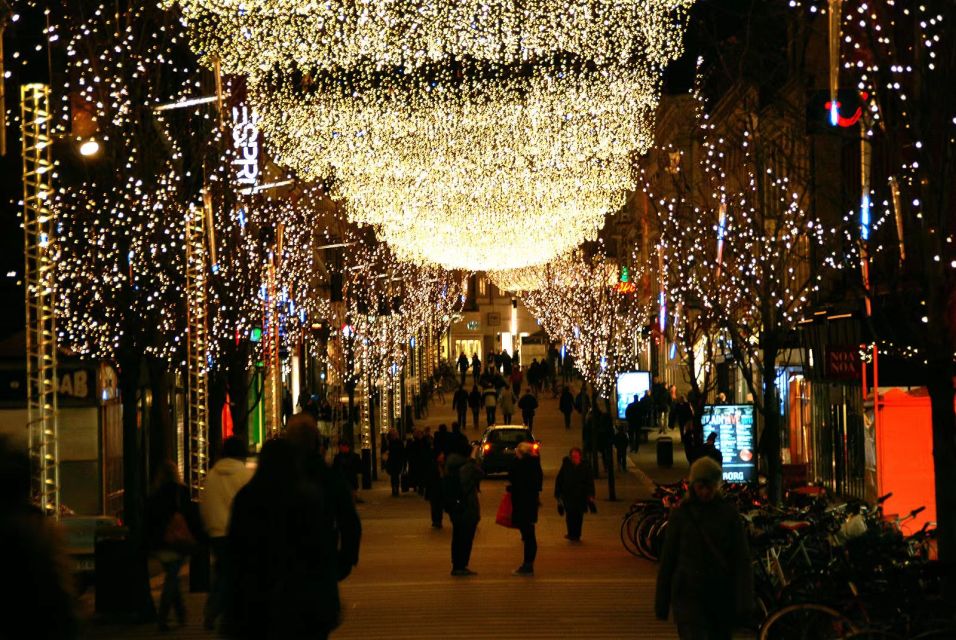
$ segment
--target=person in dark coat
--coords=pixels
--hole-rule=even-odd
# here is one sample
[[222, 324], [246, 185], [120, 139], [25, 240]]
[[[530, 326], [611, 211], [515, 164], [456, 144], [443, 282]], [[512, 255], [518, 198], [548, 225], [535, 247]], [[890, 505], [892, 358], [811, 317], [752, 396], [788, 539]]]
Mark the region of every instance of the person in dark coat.
[[574, 447], [563, 461], [555, 482], [554, 494], [557, 501], [559, 514], [563, 513], [566, 520], [567, 533], [564, 537], [571, 541], [579, 541], [582, 533], [583, 521], [585, 510], [594, 509], [595, 493], [595, 486], [593, 476], [589, 466], [583, 462], [583, 454], [580, 448]]
[[753, 573], [747, 538], [739, 513], [732, 502], [724, 500], [720, 493], [721, 467], [709, 457], [697, 459], [690, 469], [690, 491], [680, 507], [670, 513], [658, 574], [655, 603], [655, 615], [664, 621], [672, 610], [681, 640], [730, 640], [736, 623], [748, 621], [753, 601]]
[[358, 497], [359, 479], [362, 469], [362, 464], [360, 456], [352, 450], [351, 445], [347, 440], [343, 439], [338, 442], [338, 451], [334, 457], [332, 463], [332, 468], [339, 473], [350, 489], [354, 500], [361, 503], [361, 499]]
[[432, 527], [438, 529], [443, 528], [443, 520], [444, 506], [442, 486], [442, 477], [444, 473], [446, 455], [444, 451], [436, 448], [428, 469], [428, 475], [426, 479], [425, 498], [429, 503]]
[[473, 377], [474, 384], [477, 386], [481, 372], [481, 361], [477, 354], [473, 354], [471, 362]]
[[[471, 408], [473, 417], [473, 428], [478, 429], [479, 427], [479, 416], [480, 410], [483, 404], [482, 399], [482, 395], [476, 383], [468, 397], [469, 408]], [[464, 430], [467, 426], [465, 422], [461, 422], [461, 426]]]
[[518, 401], [518, 406], [522, 413], [523, 424], [532, 430], [535, 413], [538, 407], [538, 401], [532, 393], [532, 389], [528, 388]]
[[240, 490], [234, 501], [229, 534], [229, 543], [234, 562], [234, 578], [227, 606], [225, 632], [227, 637], [251, 640], [255, 638], [299, 638], [324, 639], [339, 624], [340, 608], [336, 571], [337, 566], [334, 525], [328, 515], [327, 502], [331, 498], [319, 485], [307, 481], [298, 462], [294, 445], [286, 438], [267, 441], [260, 454], [256, 472], [248, 484]]
[[543, 487], [543, 475], [539, 456], [535, 447], [530, 442], [522, 442], [515, 449], [516, 457], [509, 473], [510, 484], [507, 489], [512, 495], [512, 525], [520, 530], [523, 544], [523, 562], [512, 574], [518, 576], [533, 576], [537, 549], [535, 526], [537, 522], [540, 502], [540, 493]]
[[462, 384], [454, 393], [452, 402], [453, 408], [457, 415], [458, 422], [461, 424], [467, 424], [467, 414], [469, 406], [469, 395]]
[[190, 498], [188, 489], [180, 480], [178, 468], [174, 462], [167, 460], [158, 467], [154, 477], [153, 488], [147, 502], [147, 526], [149, 546], [154, 556], [161, 564], [164, 572], [164, 580], [158, 610], [158, 626], [161, 631], [168, 630], [169, 609], [173, 608], [180, 626], [185, 624], [186, 610], [180, 587], [180, 570], [199, 540], [203, 535], [203, 528], [198, 516], [198, 510]]
[[653, 426], [654, 412], [654, 402], [650, 390], [645, 390], [644, 394], [639, 403], [640, 407], [640, 426], [649, 428]]
[[390, 477], [392, 496], [395, 497], [399, 495], [399, 488], [401, 475], [405, 469], [406, 461], [406, 453], [404, 443], [402, 442], [396, 429], [391, 429], [388, 434], [387, 445], [387, 453], [386, 470]]
[[68, 557], [56, 522], [47, 516], [30, 500], [31, 482], [31, 463], [25, 445], [0, 435], [0, 545], [4, 555], [0, 593], [0, 639], [29, 638], [33, 640], [73, 640], [80, 635], [73, 587], [72, 563]]
[[524, 376], [523, 372], [519, 364], [515, 360], [509, 380], [511, 387], [515, 397], [519, 397]]
[[465, 383], [465, 381], [469, 367], [469, 362], [467, 357], [463, 351], [459, 356], [457, 362], [457, 366], [460, 373], [460, 384], [462, 387]]
[[455, 491], [445, 490], [445, 505], [451, 519], [453, 528], [451, 549], [452, 567], [451, 575], [458, 577], [466, 577], [476, 575], [469, 567], [474, 538], [480, 518], [479, 488], [483, 473], [474, 459], [471, 446], [466, 442], [458, 442], [445, 464], [445, 486], [454, 486]]
[[616, 453], [618, 468], [621, 472], [627, 472], [627, 454], [630, 443], [629, 437], [625, 426], [620, 426], [614, 436], [614, 445]]
[[439, 453], [443, 453], [447, 458], [451, 436], [445, 423], [439, 424], [439, 425], [434, 437], [433, 447], [436, 457]]
[[559, 409], [564, 417], [565, 428], [569, 430], [571, 425], [571, 417], [574, 410], [574, 398], [568, 386], [565, 385], [561, 393], [559, 400]]
[[641, 437], [642, 417], [643, 410], [639, 397], [635, 395], [631, 403], [627, 405], [625, 412], [625, 419], [627, 423], [628, 435], [632, 451], [637, 452], [639, 447], [639, 442]]
[[611, 415], [608, 411], [604, 410], [608, 408], [606, 401], [601, 400], [595, 403], [592, 409], [593, 416], [594, 444], [599, 453], [606, 473], [611, 473], [610, 469], [614, 434], [613, 423]]
[[697, 449], [694, 460], [703, 457], [707, 457], [713, 460], [718, 464], [722, 466], [723, 462], [723, 454], [716, 446], [716, 442], [718, 435], [716, 432], [711, 432], [702, 446]]
[[503, 349], [500, 355], [501, 366], [502, 368], [502, 373], [506, 376], [510, 376], [512, 369], [512, 358], [506, 349]]

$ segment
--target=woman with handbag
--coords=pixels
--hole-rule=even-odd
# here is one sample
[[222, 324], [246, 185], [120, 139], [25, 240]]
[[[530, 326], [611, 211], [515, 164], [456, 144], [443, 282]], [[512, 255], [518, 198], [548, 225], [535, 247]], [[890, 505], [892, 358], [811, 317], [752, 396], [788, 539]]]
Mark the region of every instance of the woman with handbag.
[[178, 468], [174, 462], [167, 460], [158, 467], [154, 476], [153, 487], [147, 502], [147, 520], [150, 549], [162, 566], [164, 573], [164, 581], [158, 609], [158, 627], [161, 632], [169, 629], [167, 619], [171, 608], [175, 609], [177, 620], [181, 627], [185, 624], [186, 612], [179, 581], [180, 570], [187, 558], [195, 549], [203, 530], [195, 506], [191, 501], [188, 490], [180, 480]]
[[597, 511], [594, 506], [595, 494], [595, 485], [590, 466], [584, 463], [582, 450], [576, 446], [569, 451], [569, 456], [565, 458], [556, 479], [554, 494], [557, 500], [559, 514], [565, 516], [567, 529], [566, 539], [575, 542], [580, 541], [585, 510]]
[[543, 476], [539, 456], [530, 442], [522, 442], [515, 449], [516, 459], [509, 473], [510, 486], [506, 489], [511, 493], [512, 505], [512, 526], [520, 530], [523, 543], [523, 564], [512, 573], [517, 576], [534, 576], [533, 567], [537, 552], [535, 525], [537, 523], [540, 500], [539, 496], [543, 485]]

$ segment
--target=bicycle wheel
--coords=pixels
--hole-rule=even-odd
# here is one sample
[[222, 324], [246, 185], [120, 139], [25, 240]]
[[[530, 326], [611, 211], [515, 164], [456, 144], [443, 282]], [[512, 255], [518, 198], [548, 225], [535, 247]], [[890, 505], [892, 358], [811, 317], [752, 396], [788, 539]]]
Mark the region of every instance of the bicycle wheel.
[[654, 560], [658, 560], [662, 552], [666, 535], [666, 531], [669, 520], [665, 516], [654, 525], [648, 535], [650, 543], [649, 548], [653, 556]]
[[640, 522], [635, 533], [636, 542], [639, 549], [643, 556], [649, 560], [656, 561], [657, 557], [654, 553], [651, 543], [650, 535], [654, 527], [658, 525], [660, 521], [666, 517], [665, 512], [661, 512], [651, 513]]
[[759, 640], [837, 640], [857, 631], [851, 622], [836, 610], [824, 605], [807, 603], [786, 606], [772, 613], [761, 626]]
[[634, 535], [636, 527], [640, 520], [641, 515], [638, 511], [627, 515], [622, 523], [620, 533], [621, 542], [627, 551], [633, 555], [639, 557], [643, 557], [636, 543]]

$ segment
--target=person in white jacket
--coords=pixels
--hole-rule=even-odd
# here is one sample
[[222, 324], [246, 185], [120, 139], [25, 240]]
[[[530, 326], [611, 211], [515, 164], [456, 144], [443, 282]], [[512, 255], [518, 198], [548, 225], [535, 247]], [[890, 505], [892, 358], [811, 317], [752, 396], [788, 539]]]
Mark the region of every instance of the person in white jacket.
[[200, 514], [207, 533], [210, 539], [210, 547], [214, 565], [213, 580], [204, 613], [204, 624], [207, 629], [212, 630], [223, 610], [225, 589], [229, 582], [229, 573], [230, 563], [227, 551], [227, 536], [231, 509], [234, 498], [240, 489], [250, 480], [252, 473], [246, 466], [247, 449], [245, 443], [239, 437], [231, 436], [223, 442], [222, 457], [209, 471], [200, 503]]

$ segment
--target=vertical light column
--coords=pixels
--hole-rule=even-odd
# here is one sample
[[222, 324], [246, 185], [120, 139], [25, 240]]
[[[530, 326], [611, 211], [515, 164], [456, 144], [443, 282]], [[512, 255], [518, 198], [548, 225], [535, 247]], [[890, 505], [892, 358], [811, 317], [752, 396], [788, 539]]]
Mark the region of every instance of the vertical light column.
[[33, 474], [32, 497], [46, 514], [59, 518], [59, 477], [57, 379], [57, 342], [55, 312], [54, 245], [55, 220], [48, 203], [53, 193], [53, 170], [50, 101], [50, 87], [43, 84], [29, 84], [21, 87], [21, 116], [24, 206], [26, 334], [27, 412], [29, 447]]
[[189, 486], [192, 499], [198, 499], [204, 487], [209, 461], [208, 402], [208, 377], [207, 292], [205, 240], [205, 215], [203, 209], [195, 207], [189, 209], [186, 226], [187, 361], [188, 422], [189, 444]]
[[277, 310], [275, 306], [276, 284], [276, 272], [275, 259], [273, 256], [266, 268], [263, 326], [262, 349], [264, 376], [264, 387], [263, 392], [266, 432], [269, 438], [278, 436], [281, 428], [281, 394], [280, 383], [281, 371], [279, 365], [279, 331]]

